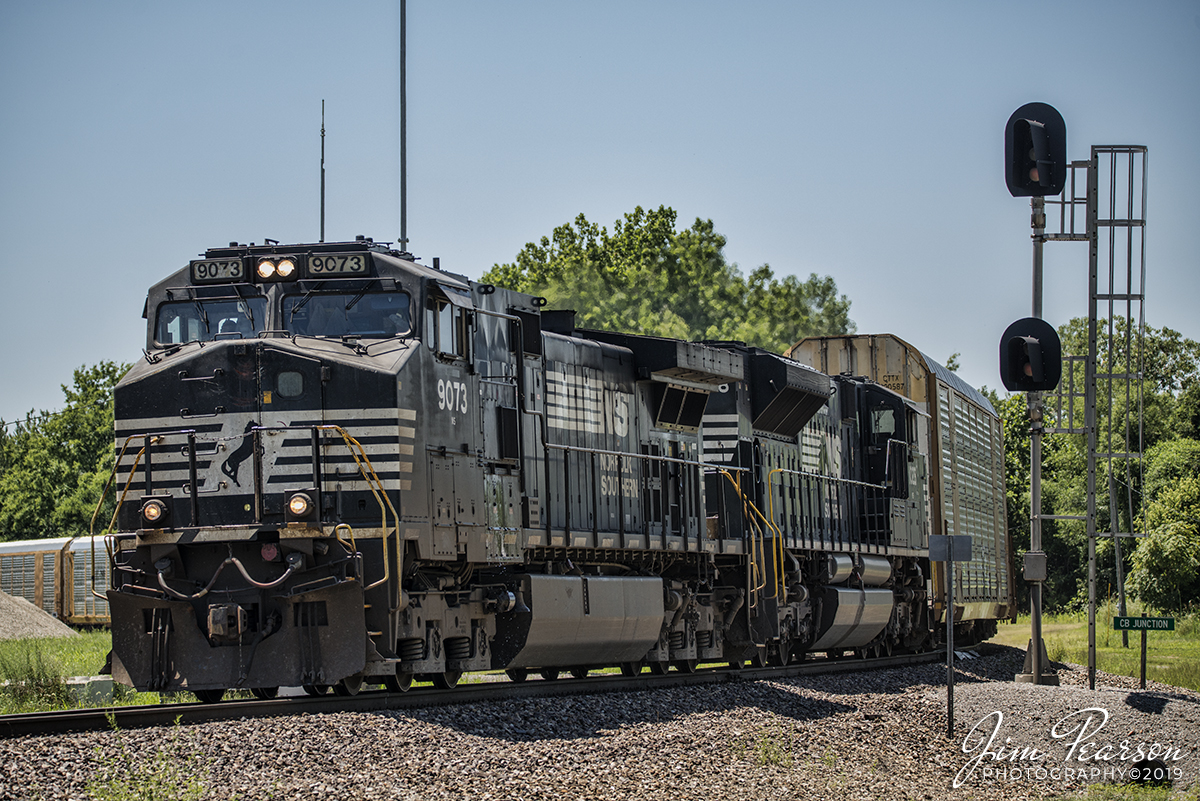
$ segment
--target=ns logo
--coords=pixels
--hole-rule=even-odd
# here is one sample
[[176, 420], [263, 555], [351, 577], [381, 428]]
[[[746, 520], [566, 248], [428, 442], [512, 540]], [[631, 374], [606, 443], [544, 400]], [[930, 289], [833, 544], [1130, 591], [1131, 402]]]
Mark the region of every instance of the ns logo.
[[612, 422], [612, 430], [618, 437], [623, 438], [629, 436], [630, 414], [629, 401], [631, 397], [628, 393], [614, 392], [611, 412]]

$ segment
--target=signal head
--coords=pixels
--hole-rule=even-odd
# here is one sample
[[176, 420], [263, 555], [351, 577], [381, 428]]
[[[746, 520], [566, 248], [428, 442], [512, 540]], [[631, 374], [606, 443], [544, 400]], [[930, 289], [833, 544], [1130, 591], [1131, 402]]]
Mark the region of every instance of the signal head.
[[1065, 186], [1067, 166], [1065, 122], [1057, 110], [1045, 103], [1029, 103], [1017, 109], [1010, 118], [1005, 128], [1005, 178], [1009, 191], [1014, 197], [1033, 196], [1051, 196], [1060, 194]]
[[1057, 386], [1061, 377], [1061, 342], [1053, 327], [1040, 318], [1024, 318], [1013, 323], [1006, 330], [1000, 341], [1000, 372], [1002, 383], [1008, 390], [1024, 392], [1050, 390]]

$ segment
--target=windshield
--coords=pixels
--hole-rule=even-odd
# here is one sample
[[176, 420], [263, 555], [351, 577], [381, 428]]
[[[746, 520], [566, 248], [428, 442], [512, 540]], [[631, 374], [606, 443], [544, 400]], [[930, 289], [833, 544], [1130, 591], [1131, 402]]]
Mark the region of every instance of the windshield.
[[410, 296], [404, 291], [385, 292], [291, 295], [283, 299], [283, 324], [286, 330], [295, 334], [338, 337], [347, 335], [384, 338], [407, 334], [411, 332]]
[[155, 339], [158, 344], [169, 345], [195, 341], [207, 341], [219, 338], [251, 338], [264, 329], [266, 320], [266, 299], [261, 296], [243, 299], [197, 300], [169, 302], [161, 304], [158, 309]]

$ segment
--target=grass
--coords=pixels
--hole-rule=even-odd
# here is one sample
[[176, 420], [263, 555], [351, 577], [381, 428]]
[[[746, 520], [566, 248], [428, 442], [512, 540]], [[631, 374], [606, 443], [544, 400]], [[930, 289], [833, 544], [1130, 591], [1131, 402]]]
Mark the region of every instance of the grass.
[[95, 777], [87, 785], [88, 796], [96, 801], [199, 801], [206, 792], [205, 782], [198, 778], [204, 766], [198, 753], [195, 732], [183, 733], [178, 717], [171, 735], [150, 757], [140, 757], [133, 754], [122, 733], [110, 716], [110, 722], [117, 735], [117, 747], [106, 753], [97, 748], [100, 765]]
[[[1185, 616], [1176, 616], [1176, 629], [1172, 631], [1152, 631], [1147, 633], [1147, 679], [1200, 691], [1200, 615], [1193, 613]], [[1130, 632], [1128, 648], [1124, 647], [1122, 633], [1114, 630], [1112, 619], [1118, 613], [1115, 602], [1110, 601], [1097, 605], [1096, 624], [1096, 668], [1112, 674], [1140, 677], [1140, 632]], [[1067, 662], [1084, 665], [1088, 664], [1088, 637], [1086, 612], [1079, 613], [1043, 615], [1042, 631], [1048, 655], [1052, 661]], [[1030, 634], [1029, 615], [1022, 615], [1015, 624], [1001, 624], [992, 642], [1026, 649]], [[1139, 616], [1144, 613], [1138, 604], [1129, 604], [1127, 611], [1130, 616]], [[1145, 616], [1160, 616], [1147, 612]]]
[[794, 741], [794, 734], [786, 731], [779, 725], [770, 728], [764, 727], [754, 734], [745, 736], [735, 744], [733, 750], [736, 758], [748, 760], [760, 766], [770, 766], [791, 767], [793, 762], [792, 752]]
[[[74, 708], [82, 706], [69, 695], [66, 682], [69, 677], [97, 675], [104, 665], [111, 646], [111, 633], [106, 630], [92, 630], [75, 637], [47, 638], [0, 641], [0, 682], [7, 682], [0, 690], [0, 715]], [[158, 703], [160, 699], [157, 693], [139, 693], [117, 685], [114, 689], [114, 705], [128, 705]]]
[[1095, 783], [1088, 786], [1087, 790], [1074, 797], [1083, 801], [1197, 801], [1200, 797], [1200, 785], [1196, 785], [1186, 790], [1174, 790], [1168, 786], [1156, 785], [1114, 784]]
[[42, 641], [30, 639], [23, 648], [6, 648], [0, 652], [0, 681], [6, 682], [0, 692], [0, 712], [9, 713], [64, 708], [72, 704], [60, 663]]

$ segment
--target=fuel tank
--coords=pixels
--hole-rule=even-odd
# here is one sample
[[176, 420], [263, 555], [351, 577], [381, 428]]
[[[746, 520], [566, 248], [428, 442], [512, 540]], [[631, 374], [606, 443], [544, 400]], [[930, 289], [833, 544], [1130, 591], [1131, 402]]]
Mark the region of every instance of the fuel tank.
[[892, 590], [859, 588], [827, 587], [824, 593], [822, 603], [822, 624], [818, 638], [808, 649], [815, 651], [860, 647], [870, 642], [882, 632], [890, 620], [894, 603]]
[[493, 646], [493, 668], [567, 666], [600, 663], [610, 664], [641, 659], [657, 643], [664, 621], [664, 596], [662, 580], [658, 578], [557, 576], [529, 575], [523, 580], [523, 599], [529, 611], [516, 611], [498, 616], [496, 637]]

